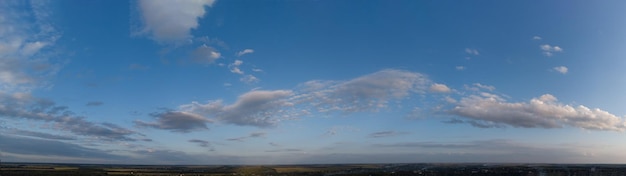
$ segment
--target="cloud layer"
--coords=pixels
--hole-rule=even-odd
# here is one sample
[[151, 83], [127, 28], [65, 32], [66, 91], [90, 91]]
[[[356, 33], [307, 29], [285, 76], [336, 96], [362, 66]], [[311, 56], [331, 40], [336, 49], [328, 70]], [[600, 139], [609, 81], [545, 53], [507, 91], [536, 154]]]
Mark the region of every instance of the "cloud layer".
[[24, 119], [38, 122], [49, 123], [52, 129], [70, 132], [74, 134], [89, 137], [94, 137], [103, 140], [115, 141], [119, 140], [130, 141], [134, 141], [133, 135], [138, 135], [138, 133], [132, 130], [128, 129], [109, 123], [97, 123], [89, 121], [84, 117], [76, 115], [65, 106], [59, 106], [50, 100], [34, 98], [28, 94], [17, 93], [13, 94], [6, 94], [0, 93], [0, 117], [18, 119]]

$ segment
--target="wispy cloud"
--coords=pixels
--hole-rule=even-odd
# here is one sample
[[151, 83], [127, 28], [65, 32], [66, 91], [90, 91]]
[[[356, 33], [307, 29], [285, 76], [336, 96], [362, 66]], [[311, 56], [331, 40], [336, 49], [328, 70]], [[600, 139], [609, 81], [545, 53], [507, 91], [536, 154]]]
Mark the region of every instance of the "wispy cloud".
[[464, 66], [456, 66], [455, 69], [461, 71], [466, 69], [466, 67]]
[[309, 81], [300, 85], [302, 93], [297, 97], [299, 101], [308, 103], [318, 111], [322, 112], [337, 111], [349, 112], [368, 111], [376, 111], [382, 108], [386, 108], [390, 100], [399, 100], [416, 93], [425, 93], [428, 89], [431, 82], [427, 77], [419, 73], [400, 70], [387, 69], [346, 81], [327, 81], [319, 80]]
[[406, 132], [390, 131], [379, 131], [381, 132], [377, 132], [371, 133], [368, 135], [368, 137], [373, 138], [379, 138], [388, 137], [392, 137], [400, 135], [407, 134]]
[[478, 83], [474, 83], [473, 85], [479, 88], [491, 91], [494, 91], [496, 88], [493, 86], [489, 85], [485, 85]]
[[247, 139], [252, 138], [260, 138], [265, 137], [267, 133], [263, 132], [253, 132], [255, 133], [251, 133], [247, 136], [241, 136], [243, 137], [230, 138], [226, 140], [233, 141], [243, 142]]
[[78, 138], [71, 136], [63, 135], [59, 135], [47, 133], [40, 132], [34, 131], [25, 130], [15, 129], [9, 129], [7, 132], [10, 134], [20, 135], [21, 136], [27, 136], [40, 138], [44, 139], [63, 140], [75, 140]]
[[478, 56], [476, 55], [480, 55], [479, 51], [475, 49], [469, 48], [465, 48], [465, 52], [468, 54]]
[[214, 147], [209, 141], [197, 139], [190, 139], [192, 140], [188, 140], [188, 142], [198, 144], [200, 147], [209, 148], [210, 151], [214, 151], [215, 149]]
[[542, 37], [538, 36], [533, 36], [532, 39], [535, 40], [542, 40]]
[[243, 56], [244, 55], [254, 53], [254, 50], [252, 49], [244, 49], [244, 50], [237, 52], [236, 56], [237, 55], [239, 57]]

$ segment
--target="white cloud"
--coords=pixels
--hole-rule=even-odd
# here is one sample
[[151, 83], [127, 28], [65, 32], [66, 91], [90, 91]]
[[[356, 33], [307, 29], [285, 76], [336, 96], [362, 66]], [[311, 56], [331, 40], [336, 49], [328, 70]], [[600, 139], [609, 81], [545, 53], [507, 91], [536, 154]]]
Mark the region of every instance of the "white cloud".
[[242, 56], [246, 54], [250, 54], [255, 52], [254, 51], [253, 49], [245, 49], [241, 51], [240, 51], [236, 54], [238, 57]]
[[536, 40], [541, 40], [543, 39], [539, 36], [533, 36], [533, 38], [531, 39]]
[[473, 55], [478, 55], [481, 54], [477, 51], [479, 50], [469, 48], [465, 48], [465, 52], [468, 54]]
[[563, 104], [557, 101], [556, 97], [546, 94], [532, 99], [528, 102], [509, 103], [499, 96], [491, 94], [484, 94], [480, 95], [472, 95], [461, 99], [459, 103], [449, 112], [462, 117], [469, 118], [482, 125], [509, 125], [514, 127], [533, 128], [560, 128], [564, 126], [571, 126], [591, 130], [624, 131], [626, 128], [626, 123], [623, 118], [609, 113], [600, 109], [591, 109], [581, 105], [575, 106]]
[[233, 73], [234, 73], [242, 75], [245, 73], [239, 69], [239, 67], [242, 63], [243, 65], [243, 61], [239, 60], [235, 60], [232, 64], [229, 64], [230, 71]]
[[230, 71], [233, 73], [240, 74], [244, 74], [243, 70], [242, 72], [238, 67], [232, 67]]
[[467, 68], [463, 66], [456, 66], [455, 69], [461, 71], [459, 70], [464, 70]]
[[138, 31], [139, 34], [148, 35], [152, 39], [160, 43], [176, 43], [191, 39], [190, 30], [198, 28], [198, 19], [203, 17], [206, 14], [205, 7], [211, 7], [215, 0], [140, 0], [138, 4], [143, 24], [141, 31]]
[[546, 44], [542, 45], [540, 45], [540, 49], [542, 50], [544, 55], [549, 56], [554, 56], [552, 55], [557, 52], [561, 52], [564, 50], [561, 47], [557, 46], [553, 46]]
[[432, 84], [429, 90], [432, 92], [441, 93], [448, 93], [452, 90], [449, 87], [443, 84], [442, 84], [434, 83], [436, 84]]
[[202, 45], [198, 47], [193, 51], [192, 56], [193, 61], [199, 63], [205, 63], [209, 64], [214, 62], [221, 57], [221, 54], [215, 49], [206, 45]]
[[263, 72], [263, 70], [262, 69], [254, 68], [251, 70], [254, 72]]
[[270, 127], [275, 125], [290, 112], [283, 109], [294, 105], [285, 99], [293, 95], [292, 91], [286, 90], [265, 91], [263, 90], [253, 90], [238, 97], [237, 101], [230, 105], [224, 105], [221, 100], [211, 101], [205, 104], [194, 102], [193, 103], [179, 106], [180, 111], [198, 114], [207, 117], [209, 117], [223, 123], [245, 126]]
[[552, 69], [562, 74], [564, 74], [568, 73], [568, 68], [564, 66], [557, 66], [559, 67], [555, 67]]

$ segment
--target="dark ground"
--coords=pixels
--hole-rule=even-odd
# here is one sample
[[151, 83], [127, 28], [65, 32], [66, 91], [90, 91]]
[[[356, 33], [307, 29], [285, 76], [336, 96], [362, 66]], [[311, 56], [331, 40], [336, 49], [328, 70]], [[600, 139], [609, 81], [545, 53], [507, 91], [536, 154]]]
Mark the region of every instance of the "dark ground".
[[200, 176], [267, 175], [281, 176], [302, 175], [367, 176], [371, 175], [386, 176], [424, 175], [433, 176], [442, 175], [446, 176], [467, 175], [484, 176], [497, 175], [517, 175], [532, 176], [536, 175], [557, 176], [593, 176], [597, 175], [618, 176], [626, 176], [626, 165], [579, 164], [453, 164], [449, 163], [445, 164], [347, 164], [325, 165], [278, 165], [256, 166], [236, 166], [232, 165], [218, 166], [207, 166], [157, 165], [101, 165], [67, 164], [21, 163], [2, 163], [0, 170], [0, 176], [67, 176], [88, 175], [92, 176], [103, 175], [173, 175]]

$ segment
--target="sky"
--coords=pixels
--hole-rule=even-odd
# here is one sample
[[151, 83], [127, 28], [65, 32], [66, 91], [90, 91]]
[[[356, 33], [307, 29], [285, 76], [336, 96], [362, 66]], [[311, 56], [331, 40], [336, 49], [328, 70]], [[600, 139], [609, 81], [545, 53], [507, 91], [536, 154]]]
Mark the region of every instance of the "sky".
[[270, 0], [192, 0], [81, 1], [77, 0], [44, 1], [0, 0], [0, 160], [7, 162], [40, 162], [118, 164], [302, 164], [451, 162], [528, 163], [626, 163], [626, 109], [622, 107], [626, 99], [626, 72], [626, 20], [625, 1], [616, 0], [586, 1], [579, 0], [521, 1], [458, 1], [308, 0], [292, 1]]

